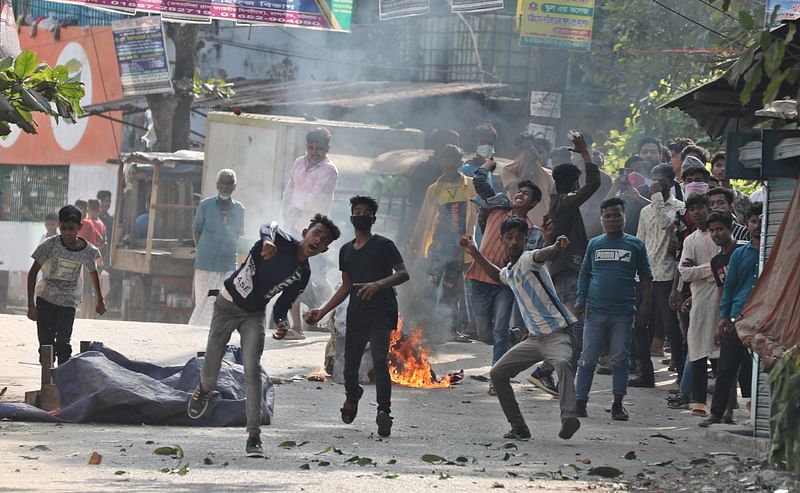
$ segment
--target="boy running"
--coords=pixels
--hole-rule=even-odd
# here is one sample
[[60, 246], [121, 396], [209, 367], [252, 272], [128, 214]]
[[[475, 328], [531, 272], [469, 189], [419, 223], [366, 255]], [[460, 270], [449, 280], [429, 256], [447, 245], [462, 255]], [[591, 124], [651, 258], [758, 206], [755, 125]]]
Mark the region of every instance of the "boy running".
[[[96, 264], [100, 256], [100, 250], [78, 235], [82, 225], [82, 215], [79, 209], [71, 205], [67, 205], [59, 210], [58, 216], [60, 233], [45, 240], [38, 246], [32, 255], [34, 261], [29, 271], [27, 285], [28, 307], [27, 315], [29, 319], [37, 322], [39, 345], [53, 345], [59, 366], [63, 364], [70, 358], [72, 349], [70, 343], [76, 308], [80, 304], [82, 288], [79, 281], [82, 267], [87, 268], [96, 296], [95, 312], [102, 315], [106, 310], [100, 287]], [[41, 269], [42, 275], [41, 285], [35, 297], [37, 275]]]
[[264, 346], [265, 324], [265, 309], [270, 300], [281, 293], [273, 309], [273, 316], [277, 329], [272, 338], [283, 339], [288, 331], [287, 312], [306, 286], [310, 276], [309, 258], [327, 251], [329, 244], [339, 237], [340, 231], [331, 220], [317, 213], [304, 231], [300, 242], [274, 225], [262, 225], [260, 232], [261, 239], [254, 244], [242, 265], [227, 279], [214, 304], [201, 381], [188, 402], [188, 416], [193, 419], [199, 419], [206, 410], [216, 384], [226, 347], [234, 330], [240, 333], [247, 393], [246, 402], [247, 432], [246, 453], [248, 457], [264, 457], [260, 434], [262, 415], [262, 368], [260, 362]]
[[369, 341], [373, 361], [378, 407], [376, 420], [379, 436], [390, 436], [392, 423], [391, 413], [391, 382], [388, 367], [388, 355], [391, 330], [396, 330], [398, 319], [398, 307], [394, 287], [407, 281], [409, 277], [402, 257], [394, 243], [389, 239], [371, 232], [372, 226], [375, 222], [378, 205], [373, 198], [365, 196], [355, 196], [350, 199], [351, 209], [351, 222], [355, 230], [355, 239], [341, 247], [339, 260], [343, 283], [322, 308], [311, 310], [306, 316], [306, 322], [313, 325], [350, 296], [347, 310], [345, 344], [345, 366], [344, 371], [346, 399], [340, 411], [342, 420], [346, 424], [352, 423], [357, 414], [359, 401], [363, 394], [363, 389], [359, 384], [359, 367], [365, 347]]
[[559, 236], [554, 244], [546, 248], [523, 252], [527, 237], [528, 225], [525, 219], [513, 217], [504, 221], [501, 227], [501, 240], [510, 262], [503, 270], [491, 263], [479, 250], [469, 235], [462, 237], [461, 244], [483, 270], [494, 280], [510, 287], [513, 292], [529, 334], [527, 338], [510, 349], [494, 364], [490, 372], [491, 380], [503, 410], [512, 428], [503, 438], [525, 440], [532, 436], [522, 415], [509, 380], [527, 368], [543, 360], [548, 362], [556, 369], [561, 387], [559, 393], [562, 425], [558, 436], [563, 439], [570, 439], [580, 427], [575, 408], [575, 390], [570, 361], [572, 354], [571, 339], [568, 328], [577, 323], [577, 319], [559, 299], [545, 263], [555, 258], [557, 254], [567, 249], [569, 242], [566, 236]]

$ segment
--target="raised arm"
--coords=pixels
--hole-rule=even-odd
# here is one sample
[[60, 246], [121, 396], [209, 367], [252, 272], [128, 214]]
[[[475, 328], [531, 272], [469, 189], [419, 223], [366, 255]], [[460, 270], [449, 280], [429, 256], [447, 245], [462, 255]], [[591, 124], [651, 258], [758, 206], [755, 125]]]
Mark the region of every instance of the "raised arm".
[[460, 242], [461, 246], [472, 256], [474, 260], [492, 280], [499, 284], [504, 284], [500, 276], [500, 268], [493, 264], [481, 254], [471, 235], [465, 235], [461, 237]]

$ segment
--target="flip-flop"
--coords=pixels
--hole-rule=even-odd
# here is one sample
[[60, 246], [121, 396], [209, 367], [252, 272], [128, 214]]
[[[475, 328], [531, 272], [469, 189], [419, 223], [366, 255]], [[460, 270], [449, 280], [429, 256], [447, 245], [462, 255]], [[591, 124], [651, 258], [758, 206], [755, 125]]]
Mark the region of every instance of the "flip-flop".
[[358, 406], [358, 402], [356, 401], [345, 400], [342, 408], [340, 409], [342, 421], [346, 424], [351, 424], [357, 416]]

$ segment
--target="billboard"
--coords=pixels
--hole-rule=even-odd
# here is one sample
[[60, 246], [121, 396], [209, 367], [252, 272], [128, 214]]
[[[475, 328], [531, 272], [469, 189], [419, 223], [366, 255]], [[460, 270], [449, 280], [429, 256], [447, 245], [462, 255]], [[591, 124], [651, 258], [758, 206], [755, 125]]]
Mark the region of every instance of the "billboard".
[[152, 16], [121, 20], [112, 22], [112, 29], [123, 91], [124, 96], [153, 94], [160, 93], [172, 93], [172, 88], [164, 34], [160, 17]]
[[521, 46], [534, 46], [538, 47], [583, 50], [588, 51], [590, 47], [593, 27], [594, 0], [555, 0], [551, 2], [541, 2], [534, 0], [523, 0], [521, 29]]

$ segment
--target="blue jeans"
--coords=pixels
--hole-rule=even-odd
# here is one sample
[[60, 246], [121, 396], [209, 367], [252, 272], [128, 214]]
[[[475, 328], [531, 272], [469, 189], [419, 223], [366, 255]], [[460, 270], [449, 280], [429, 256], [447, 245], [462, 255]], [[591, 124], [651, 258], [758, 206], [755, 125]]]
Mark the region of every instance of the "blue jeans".
[[686, 358], [680, 381], [680, 392], [690, 398], [692, 393], [692, 388], [694, 375], [692, 362], [691, 362]]
[[511, 314], [514, 302], [514, 295], [510, 288], [504, 285], [491, 284], [475, 280], [471, 280], [472, 307], [475, 319], [476, 329], [480, 340], [488, 344], [493, 344], [492, 364], [498, 361], [506, 352], [509, 346], [509, 331]]
[[612, 368], [613, 376], [613, 394], [626, 395], [629, 373], [629, 357], [633, 331], [634, 313], [616, 314], [610, 314], [588, 311], [585, 317], [582, 352], [578, 362], [576, 381], [576, 399], [587, 401], [592, 384], [594, 373], [598, 358], [602, 355], [607, 347], [609, 351], [608, 366]]

